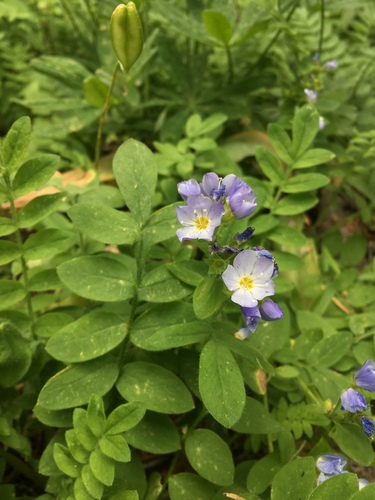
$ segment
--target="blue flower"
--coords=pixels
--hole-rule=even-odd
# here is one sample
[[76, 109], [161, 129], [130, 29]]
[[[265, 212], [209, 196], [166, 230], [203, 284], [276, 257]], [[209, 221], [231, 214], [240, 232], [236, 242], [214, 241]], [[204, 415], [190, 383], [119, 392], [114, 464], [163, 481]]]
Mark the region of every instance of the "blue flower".
[[333, 454], [328, 454], [320, 456], [317, 460], [316, 466], [319, 470], [325, 474], [331, 475], [335, 475], [339, 474], [344, 473], [343, 469], [347, 462], [345, 459], [340, 456]]
[[180, 206], [176, 207], [176, 216], [180, 223], [185, 227], [178, 229], [176, 233], [180, 241], [192, 239], [202, 239], [212, 241], [215, 229], [220, 225], [222, 216], [225, 214], [225, 210], [221, 202], [212, 202], [209, 198], [202, 195], [194, 195], [187, 198], [187, 206]]
[[371, 359], [367, 359], [365, 363], [363, 364], [361, 368], [354, 373], [354, 379], [357, 386], [367, 390], [371, 392], [375, 392], [375, 363]]
[[373, 437], [375, 430], [375, 424], [373, 420], [373, 419], [367, 417], [364, 417], [360, 418], [360, 421], [364, 431], [367, 437], [371, 439]]
[[234, 216], [238, 218], [244, 218], [249, 216], [254, 210], [257, 205], [256, 201], [256, 197], [252, 190], [246, 183], [241, 181], [241, 182], [235, 184], [230, 190], [226, 196], [226, 201], [227, 201]]
[[258, 301], [266, 297], [274, 294], [275, 289], [274, 284], [271, 278], [274, 272], [274, 265], [273, 261], [263, 256], [259, 255], [253, 250], [244, 250], [234, 258], [233, 265], [229, 265], [222, 275], [222, 278], [227, 288], [234, 293], [231, 297], [232, 301], [244, 307], [253, 307], [258, 305]]
[[269, 251], [264, 248], [260, 246], [256, 246], [252, 248], [258, 255], [263, 256], [271, 260], [274, 264], [274, 273], [273, 271], [272, 279], [276, 278], [278, 275], [278, 271], [279, 269], [274, 257]]
[[318, 95], [317, 91], [310, 89], [305, 88], [304, 91], [306, 97], [308, 102], [312, 104], [315, 104], [317, 100]]
[[326, 70], [327, 71], [333, 71], [337, 69], [338, 65], [338, 61], [336, 60], [329, 60], [331, 61], [327, 61], [323, 66]]
[[284, 317], [283, 311], [281, 309], [275, 302], [270, 299], [266, 299], [260, 306], [259, 308], [261, 317], [264, 321], [271, 321], [281, 319]]
[[363, 395], [351, 388], [343, 392], [341, 396], [342, 408], [352, 413], [355, 413], [360, 411], [364, 411], [368, 409], [368, 406], [365, 399]]
[[189, 196], [191, 196], [200, 195], [201, 193], [200, 187], [198, 183], [195, 179], [192, 179], [178, 183], [177, 189], [182, 198], [186, 201]]

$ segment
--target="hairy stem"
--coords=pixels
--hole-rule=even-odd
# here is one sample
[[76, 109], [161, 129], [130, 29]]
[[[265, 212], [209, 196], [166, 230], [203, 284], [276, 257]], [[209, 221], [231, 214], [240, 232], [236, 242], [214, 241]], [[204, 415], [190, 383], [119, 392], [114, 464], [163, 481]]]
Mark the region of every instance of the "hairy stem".
[[104, 106], [101, 115], [98, 128], [95, 147], [95, 164], [94, 162], [95, 169], [98, 169], [99, 162], [101, 149], [102, 134], [104, 122], [105, 120], [106, 114], [108, 110], [113, 89], [119, 67], [119, 63], [117, 63], [112, 74], [111, 84], [108, 90]]

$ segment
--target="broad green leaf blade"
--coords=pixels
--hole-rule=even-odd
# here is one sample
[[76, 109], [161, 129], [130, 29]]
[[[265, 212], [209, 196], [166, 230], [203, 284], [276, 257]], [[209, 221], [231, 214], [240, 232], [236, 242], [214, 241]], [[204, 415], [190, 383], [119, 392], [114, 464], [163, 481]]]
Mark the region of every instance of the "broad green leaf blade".
[[138, 402], [134, 402], [121, 405], [111, 412], [107, 419], [105, 426], [104, 431], [106, 435], [120, 434], [134, 427], [141, 421], [144, 416], [146, 411], [146, 407], [144, 403]]
[[268, 411], [264, 406], [264, 405], [254, 398], [246, 398], [246, 402], [244, 412], [240, 419], [232, 428], [237, 432], [244, 434], [272, 434], [280, 432], [283, 428], [275, 418]]
[[350, 473], [340, 474], [326, 480], [314, 490], [308, 500], [350, 500], [354, 497], [352, 495], [358, 491], [359, 486], [356, 474]]
[[22, 283], [16, 281], [6, 280], [0, 280], [0, 309], [6, 309], [11, 306], [20, 301], [26, 296], [26, 291]]
[[68, 364], [71, 363], [79, 363], [100, 357], [113, 349], [123, 341], [127, 333], [127, 326], [120, 317], [112, 313], [99, 310], [94, 310], [63, 328], [53, 335], [46, 345], [47, 352], [53, 357]]
[[265, 175], [270, 179], [273, 184], [278, 185], [284, 179], [285, 175], [280, 162], [277, 157], [273, 154], [267, 149], [259, 145], [256, 149], [256, 159], [260, 167]]
[[129, 401], [140, 401], [145, 403], [147, 409], [162, 413], [183, 413], [189, 411], [194, 408], [194, 403], [190, 393], [181, 380], [172, 372], [158, 365], [139, 361], [125, 365], [117, 383], [117, 389], [124, 398]]
[[275, 452], [273, 452], [257, 460], [251, 469], [247, 477], [247, 488], [250, 492], [254, 492], [256, 494], [260, 494], [265, 491], [272, 481], [276, 473], [280, 470], [282, 466], [279, 454]]
[[16, 327], [11, 323], [7, 321], [1, 321], [0, 326], [0, 385], [4, 387], [11, 387], [21, 380], [22, 378], [27, 372], [31, 364], [32, 358], [32, 352], [30, 348], [29, 343], [22, 335]]
[[84, 80], [84, 84], [83, 88], [84, 92], [84, 96], [87, 102], [96, 107], [104, 108], [103, 107], [105, 103], [108, 90], [108, 86], [103, 82], [96, 76], [90, 75]]
[[217, 421], [225, 427], [231, 427], [240, 419], [245, 405], [245, 393], [244, 384], [241, 373], [234, 358], [229, 349], [211, 339], [202, 350], [200, 359], [199, 382], [199, 388], [204, 403], [207, 409]]
[[102, 357], [102, 358], [66, 368], [58, 373], [46, 383], [39, 394], [38, 403], [46, 409], [57, 410], [65, 409], [83, 405], [89, 402], [90, 398], [93, 393], [102, 396], [112, 388], [116, 381], [118, 374], [118, 367], [116, 361], [109, 357]]
[[87, 488], [84, 483], [83, 480], [82, 475], [75, 480], [74, 485], [74, 497], [70, 496], [69, 495], [68, 500], [73, 500], [73, 498], [79, 499], [82, 500], [97, 500], [88, 492]]
[[113, 160], [113, 170], [120, 190], [128, 207], [135, 219], [144, 224], [148, 218], [151, 212], [151, 201], [155, 191], [157, 178], [157, 170], [156, 161], [151, 151], [143, 144], [132, 139], [129, 139], [118, 149]]
[[59, 469], [65, 474], [71, 477], [79, 477], [80, 473], [81, 466], [71, 455], [68, 449], [64, 446], [58, 443], [55, 443], [53, 453], [53, 457]]
[[225, 441], [212, 431], [207, 429], [197, 429], [188, 434], [185, 443], [185, 451], [190, 464], [199, 475], [212, 483], [222, 486], [227, 486], [233, 483], [234, 477], [234, 464], [231, 452], [229, 447]]
[[76, 294], [89, 299], [106, 302], [121, 301], [129, 299], [133, 296], [134, 286], [130, 271], [122, 263], [104, 255], [88, 256], [78, 257], [62, 264], [57, 268], [58, 276], [65, 285]]
[[205, 26], [208, 32], [217, 40], [228, 46], [233, 34], [233, 29], [230, 23], [226, 17], [220, 12], [212, 10], [204, 10], [202, 13], [202, 18]]
[[292, 149], [293, 158], [298, 159], [306, 150], [310, 145], [315, 137], [319, 129], [319, 114], [315, 107], [307, 105], [298, 110], [293, 120], [292, 125], [293, 136]]
[[0, 265], [3, 265], [11, 262], [20, 256], [21, 252], [16, 244], [10, 241], [8, 241], [2, 240], [4, 241], [0, 241]]
[[176, 207], [182, 203], [176, 203], [162, 208], [151, 215], [146, 224], [143, 233], [143, 241], [146, 248], [148, 250], [155, 244], [173, 237], [176, 237], [176, 232], [179, 226], [176, 216]]
[[9, 219], [4, 217], [0, 217], [0, 236], [5, 236], [14, 233], [16, 230], [16, 228], [12, 221], [12, 220]]
[[308, 174], [303, 174], [297, 175], [289, 179], [282, 187], [282, 191], [286, 193], [299, 193], [312, 191], [320, 188], [329, 184], [331, 180], [327, 176], [317, 173], [312, 173]]
[[97, 447], [98, 441], [97, 437], [93, 433], [90, 428], [88, 421], [87, 411], [82, 408], [75, 408], [73, 414], [73, 424], [76, 435], [78, 440], [85, 449], [86, 451], [91, 452]]
[[96, 479], [102, 483], [107, 486], [111, 486], [113, 484], [115, 471], [115, 461], [103, 454], [99, 448], [97, 448], [90, 454], [90, 467]]
[[217, 489], [218, 488], [198, 475], [189, 473], [180, 473], [172, 476], [169, 480], [169, 492], [171, 500], [178, 500], [207, 499], [213, 498]]
[[[104, 485], [95, 477], [92, 471], [90, 466], [87, 464], [82, 467], [81, 473], [81, 478], [85, 487], [92, 497], [96, 499], [101, 499], [103, 494], [104, 489]], [[81, 498], [81, 495], [77, 494], [77, 488], [75, 488], [75, 492], [77, 496], [77, 498]]]
[[146, 350], [157, 351], [196, 343], [206, 339], [210, 332], [210, 324], [202, 321], [197, 321], [191, 304], [187, 303], [173, 303], [167, 304], [159, 305], [149, 309], [135, 320], [131, 333], [131, 339], [134, 344], [141, 348]]
[[342, 451], [344, 453], [363, 466], [368, 466], [372, 463], [374, 456], [370, 440], [366, 436], [361, 426], [356, 424], [336, 424], [332, 434], [332, 437]]
[[24, 255], [27, 260], [36, 260], [48, 258], [58, 253], [63, 252], [73, 246], [77, 241], [77, 234], [73, 231], [51, 228], [47, 228], [39, 231], [29, 237], [23, 245]]
[[288, 165], [292, 163], [292, 144], [290, 139], [286, 131], [282, 129], [279, 125], [274, 124], [270, 124], [267, 128], [267, 133], [274, 149], [279, 157]]
[[329, 162], [335, 157], [335, 154], [328, 150], [324, 149], [316, 148], [317, 149], [312, 149], [305, 152], [293, 165], [293, 169], [302, 169], [307, 168]]
[[225, 300], [224, 287], [223, 282], [218, 276], [210, 276], [201, 280], [201, 281], [195, 290], [193, 296], [193, 304], [195, 315], [200, 319], [206, 319], [215, 314], [222, 308], [223, 301]]
[[319, 201], [317, 197], [313, 195], [309, 194], [295, 194], [293, 195], [288, 195], [281, 199], [273, 210], [272, 213], [276, 215], [280, 215], [287, 216], [300, 214], [305, 212], [315, 206]]
[[315, 344], [308, 353], [307, 359], [309, 366], [314, 367], [327, 368], [333, 366], [339, 361], [351, 350], [353, 341], [353, 335], [348, 331], [342, 331], [342, 332], [328, 336]]
[[69, 429], [65, 434], [66, 443], [68, 446], [70, 452], [74, 459], [81, 464], [85, 464], [88, 463], [89, 456], [89, 452], [83, 447], [78, 438], [76, 431], [73, 429]]
[[350, 499], [351, 500], [373, 500], [374, 497], [375, 499], [375, 483], [371, 483], [367, 485], [366, 486], [366, 487], [355, 493]]
[[[56, 269], [47, 269], [45, 270], [33, 275], [29, 280], [28, 285], [28, 291], [35, 291], [39, 292], [44, 291], [55, 290], [62, 287], [62, 284], [57, 274]], [[60, 327], [65, 326], [65, 324], [70, 321], [64, 321], [62, 325], [58, 319], [54, 324], [53, 319], [48, 325], [48, 319], [45, 325], [43, 318], [53, 318], [53, 316], [47, 316], [49, 314], [39, 317], [36, 323], [39, 322], [38, 329], [40, 326], [40, 330], [48, 330], [48, 326], [52, 328], [54, 334]], [[69, 319], [69, 316], [62, 313], [61, 318]], [[47, 334], [40, 334], [43, 336], [50, 336]]]
[[17, 168], [21, 162], [28, 149], [31, 137], [31, 120], [27, 115], [18, 119], [11, 127], [2, 143], [0, 151], [2, 164], [6, 167], [8, 174]]
[[25, 207], [20, 210], [18, 217], [18, 226], [21, 228], [27, 228], [33, 226], [58, 209], [65, 199], [66, 194], [62, 193], [55, 193], [57, 194], [46, 195], [40, 196], [30, 201]]
[[116, 461], [121, 462], [129, 462], [131, 458], [131, 453], [128, 445], [126, 441], [123, 436], [119, 435], [108, 435], [101, 438], [99, 442], [99, 446], [102, 453], [106, 456]]
[[303, 458], [298, 458], [285, 465], [276, 475], [272, 483], [271, 500], [282, 500], [291, 499], [308, 500], [312, 491], [316, 484], [316, 471], [314, 457], [305, 457]]
[[268, 235], [267, 233], [267, 238], [281, 245], [302, 246], [308, 244], [308, 240], [301, 230], [284, 225], [281, 225], [276, 228], [272, 230]]
[[135, 427], [125, 432], [125, 437], [128, 443], [136, 448], [149, 453], [159, 454], [163, 454], [175, 452], [181, 448], [180, 440], [180, 436], [177, 428], [170, 418], [166, 415], [152, 412], [147, 412], [144, 418]]
[[138, 296], [139, 300], [158, 303], [161, 302], [165, 303], [183, 299], [192, 293], [193, 289], [179, 280], [175, 278], [173, 274], [169, 271], [167, 265], [160, 265], [145, 275], [138, 290]]
[[44, 154], [31, 159], [21, 165], [17, 172], [13, 182], [13, 188], [15, 198], [31, 192], [45, 185], [58, 168], [60, 159], [59, 156], [52, 154]]
[[131, 245], [139, 238], [139, 226], [130, 213], [119, 211], [107, 206], [90, 203], [78, 203], [68, 210], [68, 214], [76, 227], [85, 234], [98, 241], [109, 244], [126, 244]]

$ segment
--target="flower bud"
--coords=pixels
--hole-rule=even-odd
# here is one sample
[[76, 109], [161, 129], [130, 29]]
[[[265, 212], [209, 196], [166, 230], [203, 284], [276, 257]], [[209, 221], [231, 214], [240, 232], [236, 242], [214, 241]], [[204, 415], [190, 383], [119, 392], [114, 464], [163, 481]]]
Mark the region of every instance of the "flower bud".
[[110, 32], [112, 45], [118, 59], [124, 70], [128, 71], [141, 54], [143, 47], [143, 33], [141, 21], [137, 11], [136, 5], [129, 1], [127, 5], [123, 4], [118, 5], [111, 16], [110, 27]]

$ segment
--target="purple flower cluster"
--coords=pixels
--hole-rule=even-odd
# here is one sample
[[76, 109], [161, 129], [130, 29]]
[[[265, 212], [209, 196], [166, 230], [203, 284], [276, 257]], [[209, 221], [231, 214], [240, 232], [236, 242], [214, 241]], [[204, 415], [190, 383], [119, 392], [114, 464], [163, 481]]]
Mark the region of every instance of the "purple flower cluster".
[[[368, 358], [361, 368], [354, 373], [354, 377], [355, 385], [370, 392], [375, 392], [375, 362]], [[350, 388], [341, 393], [341, 402], [342, 404], [341, 409], [354, 413], [365, 411], [369, 409], [365, 397], [359, 392], [352, 388]], [[362, 416], [360, 418], [360, 422], [367, 437], [372, 438], [375, 432], [375, 423], [373, 419], [368, 417]]]
[[201, 184], [194, 179], [187, 180], [178, 184], [178, 192], [186, 202], [188, 206], [178, 206], [176, 209], [176, 214], [179, 221], [184, 227], [177, 230], [177, 235], [180, 241], [191, 239], [202, 239], [212, 241], [215, 230], [221, 223], [222, 217], [228, 213], [233, 217], [238, 218], [243, 218], [247, 217], [252, 213], [256, 206], [256, 197], [250, 186], [249, 186], [238, 177], [233, 174], [228, 175], [222, 179], [216, 174], [212, 172], [204, 175]]
[[[332, 454], [328, 454], [321, 456], [317, 459], [316, 466], [320, 472], [317, 483], [319, 485], [326, 480], [331, 478], [337, 475], [346, 473], [349, 471], [343, 470], [347, 462], [345, 459], [338, 455]], [[365, 479], [360, 478], [359, 481], [359, 490], [360, 490], [370, 483]]]

